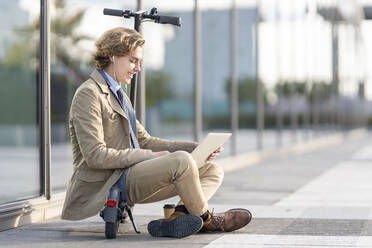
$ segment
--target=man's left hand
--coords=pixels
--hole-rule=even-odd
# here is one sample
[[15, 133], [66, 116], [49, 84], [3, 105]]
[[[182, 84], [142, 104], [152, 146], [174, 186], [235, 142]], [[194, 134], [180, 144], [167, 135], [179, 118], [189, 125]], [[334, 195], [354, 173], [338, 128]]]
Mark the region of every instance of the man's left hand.
[[210, 161], [214, 159], [223, 151], [223, 147], [222, 146], [218, 148], [211, 154], [210, 154], [207, 160], [208, 161]]

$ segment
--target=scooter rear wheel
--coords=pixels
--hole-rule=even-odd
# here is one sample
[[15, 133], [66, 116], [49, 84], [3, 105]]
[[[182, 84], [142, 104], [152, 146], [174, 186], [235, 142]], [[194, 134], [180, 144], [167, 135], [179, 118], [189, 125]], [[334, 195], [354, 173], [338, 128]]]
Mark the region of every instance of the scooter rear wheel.
[[106, 239], [112, 239], [116, 238], [117, 233], [119, 225], [119, 220], [115, 221], [117, 222], [105, 222], [105, 235]]

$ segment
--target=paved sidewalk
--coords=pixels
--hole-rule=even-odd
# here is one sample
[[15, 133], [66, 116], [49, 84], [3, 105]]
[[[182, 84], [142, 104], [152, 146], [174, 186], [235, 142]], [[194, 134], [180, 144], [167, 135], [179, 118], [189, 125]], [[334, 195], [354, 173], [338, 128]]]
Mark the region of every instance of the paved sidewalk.
[[250, 224], [242, 229], [232, 233], [199, 234], [182, 239], [154, 238], [148, 235], [146, 225], [150, 220], [161, 217], [163, 203], [176, 203], [177, 198], [158, 203], [143, 205], [136, 205], [134, 212], [136, 224], [142, 234], [135, 234], [130, 222], [120, 225], [120, 233], [115, 240], [104, 240], [104, 222], [97, 216], [82, 221], [74, 222], [56, 219], [43, 223], [29, 225], [0, 233], [0, 247], [135, 247], [276, 247], [372, 247], [372, 186], [372, 133], [356, 139], [347, 140], [340, 145], [333, 145], [308, 152], [292, 154], [287, 153], [268, 158], [255, 164], [226, 173], [224, 183], [210, 202], [210, 209], [219, 212], [235, 207], [243, 207], [251, 210], [254, 218]]

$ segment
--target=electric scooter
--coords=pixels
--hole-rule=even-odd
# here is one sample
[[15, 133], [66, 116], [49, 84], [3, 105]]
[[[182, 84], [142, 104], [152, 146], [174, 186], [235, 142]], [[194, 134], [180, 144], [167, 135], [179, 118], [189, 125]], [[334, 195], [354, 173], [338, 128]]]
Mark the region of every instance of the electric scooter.
[[[100, 216], [102, 217], [105, 222], [105, 238], [110, 239], [116, 238], [117, 233], [120, 223], [124, 223], [126, 216], [126, 212], [124, 211], [130, 212], [129, 208], [127, 204], [124, 200], [123, 193], [120, 187], [116, 186], [111, 189], [107, 200], [104, 209], [100, 212]], [[135, 229], [136, 233], [138, 231]]]
[[[136, 229], [130, 207], [127, 204], [125, 188], [125, 173], [123, 173], [124, 179], [124, 185], [119, 185], [120, 183], [115, 184], [109, 193], [104, 209], [100, 212], [100, 216], [102, 217], [105, 223], [105, 237], [108, 239], [112, 239], [116, 238], [120, 223], [124, 223], [127, 216], [129, 217], [136, 233], [141, 233]], [[141, 22], [146, 21], [151, 21], [162, 24], [170, 24], [178, 26], [181, 26], [181, 21], [180, 17], [164, 16], [157, 15], [157, 8], [152, 8], [149, 13], [145, 11], [141, 11], [133, 12], [129, 10], [122, 10], [108, 9], [104, 8], [103, 14], [128, 18], [134, 17], [135, 22], [134, 27], [135, 30], [139, 31]], [[137, 86], [136, 81], [137, 77], [134, 75], [131, 82], [131, 88], [130, 99], [134, 109], [135, 108], [136, 98], [136, 92]]]

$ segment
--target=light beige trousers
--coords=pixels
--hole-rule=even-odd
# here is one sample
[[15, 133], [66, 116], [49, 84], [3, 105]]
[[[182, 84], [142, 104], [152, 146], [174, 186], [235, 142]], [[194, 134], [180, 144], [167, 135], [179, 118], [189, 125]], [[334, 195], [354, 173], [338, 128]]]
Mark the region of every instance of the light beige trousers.
[[148, 203], [160, 201], [178, 195], [181, 199], [180, 204], [184, 204], [190, 213], [200, 216], [208, 210], [208, 201], [214, 194], [222, 183], [224, 173], [221, 167], [214, 163], [208, 162], [198, 168], [193, 158], [189, 153], [182, 151], [178, 151], [161, 157], [141, 162], [131, 167], [127, 171], [126, 182], [129, 204], [144, 203]]

